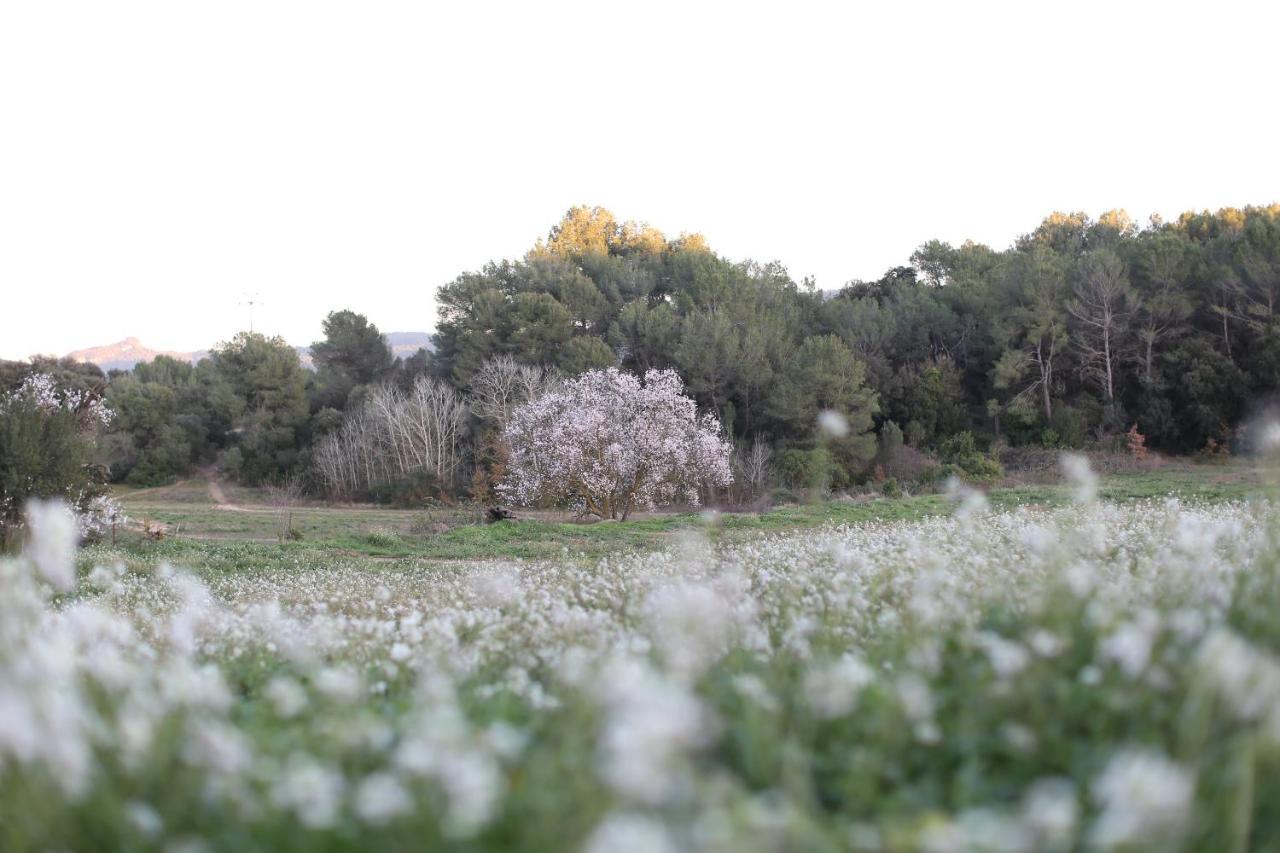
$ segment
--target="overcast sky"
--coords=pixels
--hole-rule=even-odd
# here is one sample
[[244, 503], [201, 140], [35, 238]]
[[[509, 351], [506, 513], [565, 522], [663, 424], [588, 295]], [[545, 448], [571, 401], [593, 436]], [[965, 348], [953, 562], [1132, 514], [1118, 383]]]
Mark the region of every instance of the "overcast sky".
[[727, 258], [773, 259], [831, 289], [852, 278], [874, 278], [930, 237], [1006, 246], [1051, 211], [1126, 209], [1134, 216], [1280, 201], [1276, 48], [1280, 22], [1275, 3], [782, 3], [617, 3], [163, 2], [31, 2], [0, 4], [0, 358], [55, 353], [136, 335], [153, 348], [201, 349], [247, 325], [246, 293], [260, 295], [257, 327], [301, 344], [316, 339], [326, 311], [352, 307], [388, 331], [432, 329], [436, 287], [490, 259], [521, 256], [573, 204], [599, 204], [672, 234], [698, 230]]

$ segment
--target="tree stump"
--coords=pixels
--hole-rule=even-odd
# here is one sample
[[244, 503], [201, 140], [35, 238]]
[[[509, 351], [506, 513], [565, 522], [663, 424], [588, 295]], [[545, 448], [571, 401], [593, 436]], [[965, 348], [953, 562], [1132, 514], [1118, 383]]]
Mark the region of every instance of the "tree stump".
[[517, 520], [517, 516], [509, 510], [500, 506], [492, 506], [487, 509], [485, 519], [487, 523], [494, 523], [509, 520]]

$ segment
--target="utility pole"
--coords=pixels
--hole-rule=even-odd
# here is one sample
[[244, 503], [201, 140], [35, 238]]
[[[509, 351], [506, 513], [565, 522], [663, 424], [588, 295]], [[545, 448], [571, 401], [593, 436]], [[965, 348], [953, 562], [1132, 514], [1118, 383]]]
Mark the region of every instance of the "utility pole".
[[247, 304], [249, 308], [249, 329], [250, 333], [254, 333], [254, 307], [263, 304], [262, 301], [257, 293], [246, 294], [245, 299], [242, 304]]

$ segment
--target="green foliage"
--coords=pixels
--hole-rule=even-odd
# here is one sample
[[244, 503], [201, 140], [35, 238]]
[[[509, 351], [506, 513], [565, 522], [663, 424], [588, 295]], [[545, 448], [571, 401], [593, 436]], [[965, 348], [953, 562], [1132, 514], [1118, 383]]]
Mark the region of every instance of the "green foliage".
[[[805, 445], [818, 400], [843, 400], [842, 381], [867, 390], [847, 411], [856, 434], [871, 428], [863, 416], [878, 409], [901, 426], [912, 447], [934, 447], [949, 434], [987, 428], [1015, 443], [1037, 443], [1045, 429], [1054, 429], [1062, 443], [1075, 447], [1139, 422], [1154, 447], [1177, 451], [1197, 449], [1210, 434], [1224, 438], [1240, 416], [1241, 400], [1280, 382], [1280, 285], [1276, 285], [1280, 206], [1191, 215], [1139, 229], [1123, 211], [1108, 211], [1095, 221], [1083, 213], [1055, 213], [1004, 253], [974, 244], [925, 243], [911, 258], [913, 266], [895, 267], [875, 282], [854, 281], [830, 298], [820, 298], [808, 282], [797, 284], [777, 265], [732, 264], [712, 253], [701, 240], [667, 240], [643, 226], [629, 226], [599, 208], [575, 208], [524, 261], [493, 263], [442, 288], [437, 368], [462, 383], [485, 357], [502, 353], [539, 365], [559, 364], [598, 344], [571, 340], [603, 338], [626, 369], [675, 366], [701, 405], [723, 415], [735, 438], [763, 437], [782, 445]], [[1188, 368], [1201, 374], [1190, 388], [1179, 387]], [[1214, 352], [1203, 366], [1196, 353]]]
[[890, 462], [894, 460], [904, 445], [904, 434], [896, 422], [889, 420], [882, 425], [879, 435], [879, 451], [878, 458], [883, 461]]
[[7, 542], [20, 522], [22, 510], [29, 499], [60, 497], [72, 504], [100, 491], [101, 480], [96, 469], [90, 465], [92, 445], [73, 412], [63, 408], [49, 409], [40, 405], [31, 394], [20, 394], [9, 398], [0, 405], [0, 541]]
[[1004, 470], [998, 461], [983, 453], [977, 447], [975, 437], [971, 432], [965, 431], [944, 439], [939, 448], [942, 459], [948, 466], [946, 473], [951, 473], [967, 481], [978, 483], [991, 483], [1003, 476]]
[[965, 402], [960, 371], [947, 359], [918, 366], [907, 366], [899, 369], [893, 380], [891, 390], [886, 401], [886, 411], [912, 427], [911, 443], [913, 447], [932, 446], [942, 437], [969, 428], [970, 419]]
[[323, 322], [324, 339], [311, 345], [311, 354], [317, 370], [313, 408], [326, 406], [341, 408], [354, 388], [382, 380], [389, 376], [394, 365], [392, 353], [378, 328], [361, 315], [349, 310], [330, 312]]
[[784, 484], [793, 489], [808, 489], [818, 492], [826, 491], [832, 485], [832, 473], [834, 462], [830, 451], [825, 446], [809, 450], [793, 448], [785, 450], [777, 456], [777, 470]]
[[177, 422], [178, 395], [175, 386], [162, 381], [145, 381], [137, 375], [124, 375], [113, 380], [108, 390], [107, 400], [117, 414], [106, 443], [112, 478], [136, 485], [155, 485], [169, 481], [187, 471], [192, 459], [191, 436]]
[[280, 338], [268, 338], [260, 334], [241, 332], [232, 341], [215, 348], [211, 356], [215, 371], [227, 383], [244, 406], [244, 412], [235, 423], [235, 443], [241, 455], [237, 476], [246, 482], [256, 483], [277, 478], [294, 467], [300, 448], [299, 438], [307, 417], [306, 376], [296, 351]]
[[865, 436], [872, 428], [872, 417], [878, 410], [876, 393], [865, 385], [865, 366], [835, 335], [823, 335], [806, 340], [786, 365], [783, 376], [772, 399], [770, 413], [774, 421], [792, 434], [801, 434], [814, 427], [821, 411], [837, 411], [847, 419], [850, 436]]
[[617, 366], [617, 358], [614, 352], [603, 339], [594, 336], [574, 337], [564, 347], [559, 356], [559, 367], [568, 377], [576, 376], [591, 370], [602, 369]]
[[[116, 479], [138, 484], [165, 482], [236, 448], [241, 479], [260, 482], [305, 464], [309, 444], [332, 429], [335, 417], [363, 400], [370, 383], [391, 380], [404, 388], [428, 371], [465, 391], [479, 366], [496, 355], [573, 374], [614, 363], [629, 371], [674, 367], [701, 408], [717, 413], [735, 441], [763, 441], [777, 448], [811, 448], [817, 412], [830, 408], [847, 416], [852, 435], [828, 446], [833, 487], [858, 480], [877, 451], [871, 428], [878, 415], [900, 426], [903, 442], [922, 452], [965, 430], [1008, 443], [1079, 448], [1106, 441], [1136, 422], [1153, 450], [1194, 454], [1211, 441], [1228, 446], [1250, 400], [1275, 392], [1280, 376], [1280, 205], [1196, 213], [1139, 228], [1124, 212], [1052, 214], [1006, 251], [930, 240], [875, 281], [854, 281], [835, 292], [819, 292], [811, 281], [796, 282], [780, 265], [722, 259], [696, 234], [670, 239], [647, 225], [620, 220], [602, 207], [575, 207], [523, 258], [490, 263], [439, 288], [435, 353], [421, 352], [395, 367], [378, 329], [350, 310], [326, 318], [324, 339], [313, 346], [318, 371], [311, 382], [286, 347], [258, 336], [241, 336], [195, 367], [164, 358], [112, 378], [108, 393], [121, 416], [98, 450]], [[86, 388], [103, 381], [97, 368], [44, 358], [38, 365], [65, 384]], [[9, 384], [31, 365], [0, 365], [0, 385]]]
[[1168, 425], [1174, 435], [1160, 435], [1164, 442], [1176, 442], [1174, 446], [1188, 452], [1201, 449], [1210, 439], [1223, 443], [1228, 442], [1232, 425], [1241, 414], [1248, 395], [1248, 378], [1238, 366], [1204, 339], [1192, 339], [1181, 344], [1163, 358], [1168, 390], [1167, 395], [1172, 408], [1176, 412], [1175, 423]]

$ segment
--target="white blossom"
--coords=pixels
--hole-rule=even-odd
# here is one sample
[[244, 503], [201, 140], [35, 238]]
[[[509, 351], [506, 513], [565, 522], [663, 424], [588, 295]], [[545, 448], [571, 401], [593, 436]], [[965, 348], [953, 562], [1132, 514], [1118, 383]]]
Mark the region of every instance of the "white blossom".
[[34, 500], [27, 506], [27, 519], [30, 535], [26, 553], [35, 565], [42, 578], [55, 589], [62, 592], [69, 591], [75, 584], [75, 561], [77, 537], [76, 521], [73, 513], [60, 501], [44, 501]]
[[1100, 776], [1093, 783], [1092, 794], [1101, 811], [1089, 834], [1094, 844], [1106, 850], [1134, 843], [1152, 844], [1156, 839], [1171, 837], [1181, 830], [1187, 819], [1194, 791], [1194, 778], [1189, 772], [1159, 753], [1144, 749], [1130, 749], [1113, 756]]
[[391, 773], [381, 772], [366, 777], [360, 784], [355, 793], [355, 809], [358, 816], [367, 823], [376, 824], [384, 824], [409, 812], [414, 805], [409, 793], [397, 777]]
[[731, 483], [730, 448], [714, 415], [697, 415], [695, 402], [684, 394], [682, 382], [674, 371], [648, 371], [643, 380], [614, 368], [587, 373], [515, 409], [502, 435], [511, 453], [508, 478], [499, 486], [502, 494], [514, 503], [531, 504], [546, 500], [573, 503], [603, 518], [625, 517], [633, 508], [647, 508], [682, 501], [698, 506], [703, 486], [722, 487]]
[[1087, 502], [1096, 498], [1098, 482], [1097, 476], [1092, 470], [1086, 457], [1078, 454], [1064, 454], [1061, 458], [1061, 467], [1068, 482], [1072, 485], [1075, 499], [1080, 502]]

